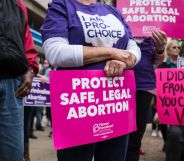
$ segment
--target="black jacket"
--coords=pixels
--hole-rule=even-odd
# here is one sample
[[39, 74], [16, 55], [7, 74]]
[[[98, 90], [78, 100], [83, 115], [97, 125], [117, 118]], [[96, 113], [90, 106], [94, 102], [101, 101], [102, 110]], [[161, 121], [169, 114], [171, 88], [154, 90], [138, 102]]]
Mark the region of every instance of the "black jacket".
[[26, 25], [26, 19], [23, 11], [19, 5], [18, 4], [17, 0], [0, 0], [0, 78], [3, 77], [12, 77], [21, 75], [25, 73], [28, 69], [27, 59], [26, 59], [24, 47], [24, 36]]

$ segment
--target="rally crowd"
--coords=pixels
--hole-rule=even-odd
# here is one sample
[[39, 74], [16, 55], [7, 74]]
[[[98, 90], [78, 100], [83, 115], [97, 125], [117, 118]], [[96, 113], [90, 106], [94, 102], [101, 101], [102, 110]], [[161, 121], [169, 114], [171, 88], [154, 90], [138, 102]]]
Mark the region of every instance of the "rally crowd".
[[[53, 0], [49, 5], [44, 22], [40, 30], [42, 35], [45, 58], [41, 61], [34, 47], [33, 40], [29, 28], [27, 10], [20, 0], [1, 0], [0, 5], [1, 8], [0, 13], [0, 82], [0, 161], [30, 161], [29, 148], [29, 138], [38, 139], [34, 134], [34, 118], [36, 115], [36, 130], [44, 131], [42, 124], [43, 111], [46, 111], [48, 123], [52, 125], [50, 108], [23, 106], [22, 98], [30, 93], [32, 81], [35, 76], [39, 77], [42, 83], [49, 82], [49, 71], [53, 69], [62, 70], [86, 70], [103, 69], [107, 77], [120, 76], [124, 70], [133, 69], [135, 74], [136, 86], [136, 117], [137, 129], [135, 132], [104, 141], [58, 150], [57, 155], [58, 161], [92, 161], [93, 157], [95, 161], [139, 161], [140, 154], [144, 154], [141, 143], [146, 127], [149, 120], [153, 121], [153, 132], [151, 136], [162, 135], [164, 143], [163, 150], [166, 155], [166, 161], [184, 161], [184, 127], [182, 126], [159, 124], [159, 119], [155, 107], [156, 83], [155, 68], [177, 68], [177, 59], [180, 55], [180, 42], [172, 39], [168, 39], [166, 33], [161, 30], [154, 30], [150, 36], [146, 37], [134, 37], [129, 26], [120, 13], [116, 8], [116, 0], [102, 0], [98, 3], [97, 0]], [[48, 135], [52, 137], [52, 129]], [[155, 134], [155, 130], [160, 131]]]

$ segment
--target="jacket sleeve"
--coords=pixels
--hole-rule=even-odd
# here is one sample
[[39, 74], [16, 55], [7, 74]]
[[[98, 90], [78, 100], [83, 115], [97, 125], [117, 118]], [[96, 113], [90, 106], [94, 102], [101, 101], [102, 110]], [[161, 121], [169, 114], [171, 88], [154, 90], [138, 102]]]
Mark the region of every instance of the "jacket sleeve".
[[23, 11], [25, 16], [26, 22], [25, 30], [24, 35], [24, 47], [25, 53], [27, 60], [29, 68], [34, 70], [35, 75], [37, 75], [39, 69], [38, 67], [38, 63], [37, 65], [36, 59], [38, 55], [35, 49], [34, 48], [34, 44], [31, 32], [30, 33], [30, 29], [28, 23], [28, 17], [27, 10], [26, 8], [20, 0], [18, 0], [19, 5]]

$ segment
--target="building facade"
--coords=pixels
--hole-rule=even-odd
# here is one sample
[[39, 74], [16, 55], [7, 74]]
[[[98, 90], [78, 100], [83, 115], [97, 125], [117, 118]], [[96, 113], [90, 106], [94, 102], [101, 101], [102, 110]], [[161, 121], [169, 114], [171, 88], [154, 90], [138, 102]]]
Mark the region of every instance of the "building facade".
[[41, 47], [42, 45], [42, 41], [40, 32], [40, 28], [44, 20], [46, 14], [46, 10], [48, 7], [48, 3], [52, 0], [22, 0], [22, 1], [26, 7], [28, 11], [29, 23], [33, 37], [35, 46], [35, 48], [41, 56], [42, 54], [43, 56], [43, 51]]

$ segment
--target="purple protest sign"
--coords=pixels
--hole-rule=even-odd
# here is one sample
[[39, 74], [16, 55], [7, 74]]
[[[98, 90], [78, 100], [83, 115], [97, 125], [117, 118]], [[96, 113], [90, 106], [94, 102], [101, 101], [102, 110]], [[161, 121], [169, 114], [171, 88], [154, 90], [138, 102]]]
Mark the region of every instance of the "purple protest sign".
[[101, 141], [119, 136], [126, 134], [136, 130], [136, 124], [135, 91], [135, 86], [134, 71], [124, 71], [123, 75], [119, 77], [111, 77], [107, 78], [104, 74], [104, 70], [72, 70], [68, 71], [54, 71], [50, 72], [51, 95], [52, 125], [55, 149], [62, 149], [75, 146]]
[[117, 7], [122, 14], [125, 19], [128, 23], [132, 30], [134, 36], [149, 36], [152, 31], [157, 29], [161, 29], [167, 33], [168, 37], [177, 38], [184, 38], [184, 33], [182, 29], [183, 27], [184, 29], [184, 17], [183, 19], [184, 11], [183, 9], [184, 5], [184, 1], [180, 0], [128, 0], [117, 0]]
[[41, 83], [40, 79], [38, 78], [34, 78], [32, 84], [32, 88], [30, 94], [24, 98], [24, 106], [43, 106], [50, 107], [50, 83]]

